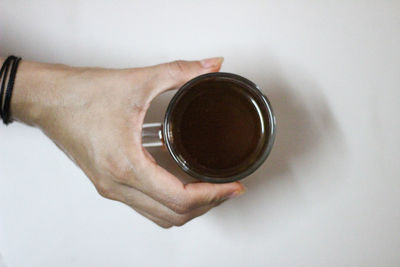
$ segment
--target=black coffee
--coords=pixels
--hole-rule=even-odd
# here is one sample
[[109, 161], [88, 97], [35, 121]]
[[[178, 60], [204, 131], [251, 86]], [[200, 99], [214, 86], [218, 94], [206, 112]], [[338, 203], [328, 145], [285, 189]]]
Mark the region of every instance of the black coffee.
[[172, 134], [171, 143], [177, 155], [193, 170], [199, 173], [213, 177], [225, 177], [234, 175], [247, 169], [258, 157], [267, 137], [265, 136], [268, 131], [268, 126], [262, 112], [254, 99], [254, 95], [243, 85], [231, 81], [215, 80], [211, 79], [197, 83], [191, 88], [187, 89], [177, 102], [171, 114], [171, 124], [170, 129]]

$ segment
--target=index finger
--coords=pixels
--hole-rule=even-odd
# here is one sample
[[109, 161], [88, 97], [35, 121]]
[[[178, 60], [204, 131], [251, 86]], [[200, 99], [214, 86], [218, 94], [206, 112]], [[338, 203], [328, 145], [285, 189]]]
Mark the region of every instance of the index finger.
[[139, 190], [168, 207], [179, 214], [186, 213], [201, 206], [217, 203], [230, 197], [239, 195], [245, 192], [244, 186], [239, 182], [234, 182], [222, 184], [216, 184], [203, 182], [184, 184], [176, 177], [154, 162], [149, 161], [146, 170], [140, 178], [140, 182], [135, 185], [135, 188]]

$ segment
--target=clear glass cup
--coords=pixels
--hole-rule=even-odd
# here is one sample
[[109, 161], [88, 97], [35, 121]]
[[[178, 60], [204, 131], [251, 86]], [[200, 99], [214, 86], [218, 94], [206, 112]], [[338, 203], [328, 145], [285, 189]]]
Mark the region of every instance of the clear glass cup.
[[[215, 72], [202, 75], [190, 80], [179, 89], [170, 102], [166, 111], [163, 123], [147, 123], [143, 124], [142, 135], [142, 145], [145, 147], [156, 147], [165, 145], [169, 153], [181, 169], [190, 175], [202, 181], [217, 183], [223, 183], [235, 181], [243, 178], [254, 172], [266, 159], [270, 153], [275, 139], [276, 123], [274, 114], [270, 103], [267, 97], [263, 95], [258, 86], [249, 80], [236, 74], [220, 72]], [[260, 148], [256, 157], [252, 158], [246, 167], [235, 173], [220, 173], [216, 175], [199, 171], [194, 168], [182, 157], [174, 143], [173, 131], [171, 129], [171, 123], [175, 108], [179, 101], [190, 101], [185, 98], [189, 91], [201, 83], [206, 82], [215, 82], [223, 82], [229, 84], [233, 84], [237, 87], [239, 87], [250, 96], [259, 113], [262, 113], [263, 125], [268, 126], [263, 129], [265, 134]]]

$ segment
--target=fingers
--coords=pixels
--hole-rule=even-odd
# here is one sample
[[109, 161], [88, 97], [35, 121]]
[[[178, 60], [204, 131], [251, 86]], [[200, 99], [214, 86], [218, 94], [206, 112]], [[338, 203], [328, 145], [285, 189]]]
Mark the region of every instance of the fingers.
[[181, 225], [194, 218], [203, 214], [213, 207], [230, 198], [241, 194], [245, 191], [244, 186], [237, 182], [222, 184], [214, 184], [201, 182], [184, 185], [179, 179], [168, 172], [154, 162], [147, 160], [147, 166], [142, 166], [140, 175], [135, 175], [132, 171], [130, 177], [124, 176], [119, 178], [115, 175], [121, 172], [113, 171], [113, 178], [119, 186], [106, 191], [111, 192], [111, 194], [101, 194], [108, 197], [113, 196], [118, 200], [138, 209], [147, 211], [151, 215], [167, 221], [175, 225]]
[[141, 192], [128, 186], [122, 185], [118, 188], [118, 192], [122, 198], [121, 199], [122, 202], [130, 206], [148, 218], [164, 228], [169, 226], [181, 226], [194, 218], [202, 215], [214, 207], [222, 203], [225, 199], [220, 200], [219, 202], [200, 207], [198, 208], [183, 214], [179, 214], [175, 212], [167, 207]]
[[131, 207], [139, 213], [163, 228], [169, 228], [172, 226], [181, 226], [194, 218], [203, 214], [215, 206], [223, 202], [224, 200], [205, 206], [183, 214], [179, 214], [141, 192], [131, 187], [117, 183], [110, 179], [94, 179], [93, 182], [99, 194], [106, 198], [119, 201], [124, 203]]
[[245, 188], [238, 182], [222, 184], [216, 184], [200, 182], [185, 185], [176, 177], [158, 165], [156, 162], [149, 159], [147, 153], [135, 156], [135, 167], [132, 162], [122, 159], [110, 161], [103, 166], [105, 171], [102, 176], [106, 175], [104, 179], [98, 179], [94, 182], [100, 194], [105, 197], [121, 201], [137, 209], [148, 212], [152, 216], [157, 217], [174, 225], [181, 225], [195, 217], [203, 214], [216, 205], [229, 198], [242, 194]]
[[[204, 197], [197, 199], [195, 198], [196, 194], [193, 194], [193, 200], [185, 200], [177, 191], [176, 195], [169, 195], [167, 199], [181, 199], [182, 203], [180, 201], [176, 202], [166, 202], [166, 205], [157, 201], [153, 198], [156, 194], [151, 197], [140, 191], [129, 186], [117, 183], [110, 179], [101, 179], [93, 179], [94, 185], [101, 196], [122, 202], [132, 207], [138, 212], [158, 225], [164, 228], [168, 228], [172, 226], [181, 226], [193, 219], [204, 214], [214, 207], [219, 205], [228, 199], [232, 194], [216, 197], [215, 196], [207, 197], [209, 189], [207, 186], [218, 186], [205, 183], [197, 183], [184, 186], [188, 192], [190, 194], [199, 190], [204, 193]], [[186, 206], [185, 201], [189, 201], [190, 205]], [[182, 207], [178, 209], [175, 207]]]
[[184, 185], [179, 179], [158, 165], [150, 161], [148, 165], [140, 176], [139, 180], [137, 179], [129, 185], [135, 188], [159, 202], [163, 204], [170, 209], [179, 214], [184, 214], [202, 206], [212, 205], [217, 203], [224, 199], [240, 195], [245, 192], [245, 188], [241, 183], [237, 182], [221, 184], [216, 184], [201, 182]]
[[[143, 216], [147, 218], [163, 228], [170, 228], [173, 224], [160, 217], [156, 212], [152, 214], [147, 211], [145, 211], [150, 209], [153, 200], [149, 201], [143, 201], [147, 199], [145, 199], [136, 197], [132, 200], [129, 196], [132, 195], [133, 190], [129, 193], [124, 192], [119, 188], [127, 186], [119, 184], [110, 179], [97, 179], [89, 177], [93, 183], [97, 191], [102, 197], [122, 202], [127, 204]], [[128, 199], [130, 199], [133, 201], [140, 201], [141, 205], [132, 205]], [[137, 191], [141, 194], [143, 193]], [[147, 202], [148, 204], [144, 204]]]
[[195, 77], [206, 73], [219, 71], [223, 61], [223, 57], [217, 57], [213, 58], [204, 59], [199, 61], [186, 61], [180, 60], [166, 63], [154, 66], [147, 68], [147, 70], [153, 72], [155, 76], [155, 80], [156, 84], [151, 92], [150, 100], [159, 94], [167, 90], [178, 88], [188, 81]]
[[157, 224], [159, 226], [163, 228], [167, 229], [173, 226], [173, 224], [157, 217], [153, 216], [146, 212], [136, 208], [131, 207], [134, 209], [134, 210], [143, 216]]

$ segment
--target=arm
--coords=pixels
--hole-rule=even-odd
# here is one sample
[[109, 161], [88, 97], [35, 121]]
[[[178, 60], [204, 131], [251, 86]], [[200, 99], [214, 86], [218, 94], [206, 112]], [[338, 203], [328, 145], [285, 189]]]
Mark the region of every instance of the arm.
[[60, 65], [21, 61], [17, 74], [11, 104], [11, 115], [14, 120], [39, 128], [82, 169], [93, 183], [100, 194], [107, 198], [120, 201], [130, 206], [143, 215], [163, 227], [169, 227], [173, 225], [181, 225], [193, 218], [201, 215], [228, 198], [242, 193], [245, 188], [238, 182], [224, 184], [196, 183], [184, 185], [180, 180], [159, 166], [141, 144], [141, 130], [144, 117], [152, 99], [164, 91], [177, 88], [189, 79], [204, 73], [218, 71], [222, 62], [221, 57], [200, 61], [180, 61], [142, 68], [124, 69], [78, 68]]

